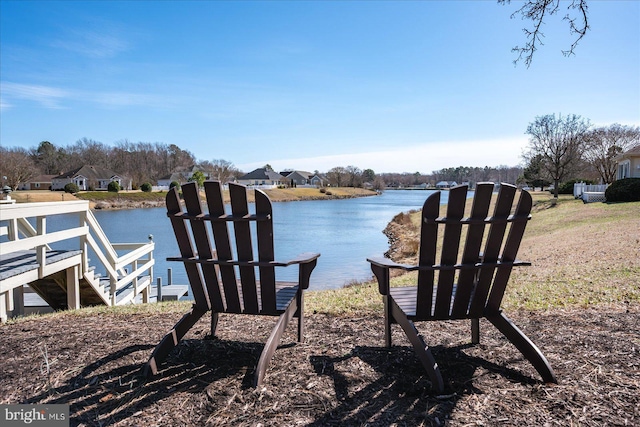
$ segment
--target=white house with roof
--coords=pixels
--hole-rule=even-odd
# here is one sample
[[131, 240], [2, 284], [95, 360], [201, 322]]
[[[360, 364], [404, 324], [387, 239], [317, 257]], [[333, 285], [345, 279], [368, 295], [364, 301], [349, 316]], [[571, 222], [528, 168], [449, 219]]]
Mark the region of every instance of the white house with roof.
[[288, 179], [282, 175], [274, 171], [263, 168], [258, 168], [238, 178], [237, 181], [241, 185], [268, 188], [273, 188], [282, 185], [288, 185]]
[[114, 181], [118, 183], [120, 187], [126, 190], [131, 190], [131, 179], [128, 178], [108, 169], [97, 166], [90, 165], [86, 165], [51, 178], [51, 190], [64, 190], [65, 184], [74, 183], [82, 191], [86, 191], [91, 189], [96, 190], [107, 190], [110, 182]]
[[193, 175], [197, 171], [201, 171], [204, 175], [206, 180], [210, 180], [210, 173], [201, 169], [194, 165], [187, 169], [183, 171], [177, 171], [162, 177], [157, 180], [157, 186], [163, 188], [169, 188], [171, 182], [177, 182], [182, 184], [188, 181]]
[[311, 180], [314, 175], [312, 173], [304, 171], [300, 171], [294, 170], [296, 171], [290, 171], [286, 173], [280, 173], [289, 181], [289, 185], [302, 186], [311, 186]]
[[441, 189], [448, 189], [454, 187], [458, 185], [456, 181], [441, 181], [436, 184], [436, 188]]
[[618, 166], [616, 179], [632, 178], [640, 178], [640, 144], [623, 153], [615, 158], [616, 159]]

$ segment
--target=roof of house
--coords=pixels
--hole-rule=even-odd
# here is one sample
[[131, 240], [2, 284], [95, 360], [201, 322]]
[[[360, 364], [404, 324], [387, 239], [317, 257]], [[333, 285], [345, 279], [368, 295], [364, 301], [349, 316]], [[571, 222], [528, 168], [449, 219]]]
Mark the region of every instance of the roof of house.
[[28, 182], [37, 183], [41, 182], [50, 183], [55, 176], [56, 178], [56, 175], [39, 175], [29, 180]]
[[632, 155], [640, 155], [640, 145], [637, 145], [626, 152], [623, 154]]
[[264, 169], [266, 168], [259, 168], [250, 172], [239, 178], [239, 180], [255, 180], [266, 179], [275, 181], [279, 181], [285, 179], [282, 175], [276, 172], [269, 170]]
[[615, 160], [620, 160], [627, 159], [627, 158], [640, 156], [640, 145], [637, 145], [615, 157]]
[[77, 176], [82, 176], [88, 179], [107, 179], [111, 178], [115, 176], [121, 176], [121, 175], [108, 169], [99, 166], [87, 165], [82, 166], [54, 177], [51, 179], [68, 179], [73, 178]]
[[[315, 174], [305, 171], [296, 170], [292, 171], [287, 171], [280, 174], [288, 177], [293, 174], [297, 174], [296, 173], [306, 179], [309, 179], [313, 177], [314, 175]], [[286, 176], [285, 174], [286, 172]]]

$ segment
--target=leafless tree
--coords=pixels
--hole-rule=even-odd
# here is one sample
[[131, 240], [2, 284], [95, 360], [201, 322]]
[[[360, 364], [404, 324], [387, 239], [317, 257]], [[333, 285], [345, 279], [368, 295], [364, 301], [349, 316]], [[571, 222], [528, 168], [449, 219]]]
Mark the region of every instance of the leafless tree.
[[[556, 15], [560, 9], [561, 0], [526, 0], [519, 9], [512, 14], [511, 17], [521, 16], [523, 19], [532, 21], [532, 27], [528, 28], [522, 28], [527, 40], [524, 46], [515, 46], [512, 51], [518, 53], [518, 57], [514, 61], [515, 64], [524, 58], [525, 64], [528, 68], [531, 65], [534, 54], [540, 45], [544, 45], [543, 41], [544, 35], [542, 27], [545, 23], [546, 18]], [[575, 37], [573, 42], [567, 50], [562, 51], [563, 55], [568, 56], [573, 55], [578, 44], [586, 34], [589, 29], [588, 9], [587, 0], [568, 0], [562, 4], [568, 3], [567, 12], [562, 19], [568, 22], [570, 34]], [[512, 0], [497, 0], [501, 4], [509, 4]]]
[[346, 185], [350, 187], [362, 187], [362, 170], [355, 166], [350, 165], [345, 168], [345, 170], [348, 176], [348, 181]]
[[326, 176], [331, 186], [337, 187], [341, 187], [346, 185], [348, 181], [348, 173], [345, 167], [335, 167], [329, 170], [326, 174]]
[[212, 168], [211, 173], [212, 178], [221, 182], [222, 183], [227, 183], [238, 174], [238, 170], [232, 162], [222, 159], [214, 159], [211, 163]]
[[0, 146], [0, 177], [2, 177], [3, 185], [8, 185], [13, 191], [18, 187], [20, 183], [26, 183], [32, 178], [38, 175], [38, 171], [32, 158], [28, 150], [24, 148], [18, 147], [8, 148]]
[[550, 114], [536, 117], [535, 121], [529, 124], [526, 133], [530, 135], [528, 151], [525, 155], [525, 159], [531, 159], [537, 155], [541, 156], [541, 167], [554, 184], [554, 197], [558, 198], [558, 184], [577, 171], [581, 164], [585, 137], [590, 125], [588, 119], [584, 119], [577, 115], [569, 115], [565, 117], [561, 115]]
[[615, 180], [617, 171], [617, 163], [615, 157], [633, 147], [640, 144], [640, 126], [625, 126], [616, 123], [605, 127], [600, 127], [593, 129], [586, 134], [586, 149], [584, 155], [585, 159], [597, 172], [604, 183], [611, 183]]

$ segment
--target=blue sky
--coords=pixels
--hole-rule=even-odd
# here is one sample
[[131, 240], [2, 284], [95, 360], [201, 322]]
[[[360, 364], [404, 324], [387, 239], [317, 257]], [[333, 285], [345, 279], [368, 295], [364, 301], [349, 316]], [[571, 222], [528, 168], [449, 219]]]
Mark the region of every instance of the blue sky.
[[268, 163], [278, 170], [287, 168], [326, 171], [332, 167], [351, 165], [380, 172], [430, 172], [444, 167], [518, 165], [527, 142], [526, 126], [538, 116], [549, 114], [579, 114], [598, 126], [616, 123], [640, 126], [640, 1], [589, 1], [590, 30], [570, 59], [561, 54], [573, 41], [563, 20], [564, 9], [545, 23], [545, 44], [537, 51], [530, 69], [521, 63], [514, 67], [512, 47], [526, 42], [521, 29], [529, 23], [509, 16], [518, 8], [518, 1], [504, 7], [491, 1], [0, 1], [0, 143], [4, 146], [35, 147], [43, 139], [63, 147], [85, 137], [111, 145], [123, 140], [175, 144], [193, 153], [200, 160], [227, 159], [245, 172]]

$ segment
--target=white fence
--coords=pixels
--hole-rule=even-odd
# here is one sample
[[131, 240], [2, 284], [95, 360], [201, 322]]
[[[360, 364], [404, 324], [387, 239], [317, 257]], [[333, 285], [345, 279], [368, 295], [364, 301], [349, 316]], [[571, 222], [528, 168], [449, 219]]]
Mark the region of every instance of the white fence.
[[590, 185], [583, 183], [574, 183], [573, 194], [575, 198], [580, 198], [584, 200], [584, 193], [602, 193], [602, 198], [604, 198], [604, 193], [609, 185], [607, 184]]

